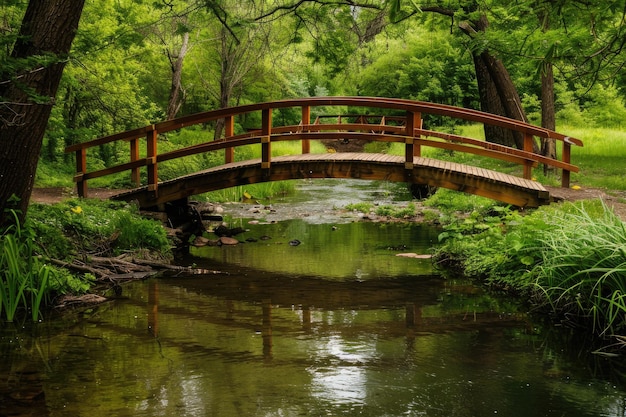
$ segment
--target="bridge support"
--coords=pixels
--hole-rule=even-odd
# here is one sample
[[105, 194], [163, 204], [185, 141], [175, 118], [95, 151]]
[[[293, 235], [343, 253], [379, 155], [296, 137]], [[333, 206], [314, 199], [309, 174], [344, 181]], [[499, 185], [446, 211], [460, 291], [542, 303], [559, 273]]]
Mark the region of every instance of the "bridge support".
[[148, 191], [154, 193], [155, 197], [158, 195], [158, 184], [157, 145], [157, 141], [158, 133], [156, 129], [152, 129], [146, 133], [147, 145], [147, 155], [146, 162], [148, 174]]
[[[225, 118], [224, 126], [225, 136], [226, 138], [234, 136], [234, 116], [230, 115]], [[234, 162], [234, 147], [229, 147], [225, 149], [225, 163], [230, 163]]]
[[[311, 109], [310, 106], [302, 106], [302, 116], [301, 123], [304, 127], [305, 126], [310, 124]], [[310, 153], [310, 141], [307, 139], [303, 139], [302, 142], [302, 154], [306, 154]], [[306, 129], [303, 129], [304, 132], [308, 132], [310, 130]]]
[[262, 160], [261, 167], [264, 171], [270, 169], [271, 163], [271, 140], [272, 118], [272, 109], [263, 109], [262, 112], [261, 142], [262, 154]]

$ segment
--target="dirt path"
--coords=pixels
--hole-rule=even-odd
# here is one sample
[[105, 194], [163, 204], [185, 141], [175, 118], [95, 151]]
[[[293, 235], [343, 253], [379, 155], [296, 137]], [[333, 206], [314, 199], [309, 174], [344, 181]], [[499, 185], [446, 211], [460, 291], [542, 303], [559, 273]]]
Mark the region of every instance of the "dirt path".
[[[50, 187], [48, 188], [35, 188], [31, 196], [31, 202], [46, 204], [54, 204], [70, 198], [76, 198], [77, 196], [76, 191], [65, 187]], [[123, 190], [99, 189], [89, 189], [89, 197], [94, 198], [107, 199], [112, 196], [125, 191]]]
[[565, 201], [576, 201], [594, 199], [599, 198], [603, 199], [608, 206], [613, 208], [614, 212], [623, 220], [626, 221], [626, 191], [607, 191], [592, 188], [575, 190], [570, 188], [550, 187], [546, 187], [553, 199]]

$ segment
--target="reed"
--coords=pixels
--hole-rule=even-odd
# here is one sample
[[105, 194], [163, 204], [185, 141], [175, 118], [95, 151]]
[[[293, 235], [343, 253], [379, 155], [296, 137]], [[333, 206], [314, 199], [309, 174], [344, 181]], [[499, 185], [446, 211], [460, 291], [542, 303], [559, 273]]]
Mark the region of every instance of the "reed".
[[588, 210], [585, 204], [578, 206], [576, 212], [567, 214], [559, 219], [552, 219], [552, 228], [544, 233], [540, 239], [541, 245], [541, 261], [530, 273], [535, 279], [535, 286], [538, 293], [547, 305], [562, 317], [578, 317], [583, 320], [590, 320], [594, 332], [602, 336], [612, 335], [625, 330], [626, 304], [626, 224], [602, 203], [603, 213], [599, 216], [592, 213], [596, 210]]
[[6, 229], [0, 238], [0, 317], [4, 317], [9, 322], [13, 322], [21, 308], [25, 310], [30, 309], [33, 321], [39, 320], [41, 306], [45, 301], [49, 292], [49, 278], [52, 271], [48, 266], [42, 264], [34, 255], [33, 250], [34, 244], [31, 235], [19, 225], [16, 218], [15, 224]]

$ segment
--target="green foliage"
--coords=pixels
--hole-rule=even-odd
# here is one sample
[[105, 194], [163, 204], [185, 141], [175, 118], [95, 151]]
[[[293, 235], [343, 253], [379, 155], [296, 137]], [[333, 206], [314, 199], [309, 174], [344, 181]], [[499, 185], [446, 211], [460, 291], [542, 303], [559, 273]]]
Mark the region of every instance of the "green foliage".
[[358, 203], [352, 203], [345, 206], [344, 209], [350, 211], [358, 212], [366, 214], [370, 212], [373, 208], [375, 204], [368, 202], [360, 202]]
[[457, 271], [470, 278], [482, 280], [493, 286], [521, 292], [531, 299], [536, 306], [549, 309], [560, 319], [583, 324], [588, 323], [595, 333], [604, 336], [625, 332], [623, 318], [626, 314], [626, 232], [626, 225], [600, 200], [580, 204], [567, 203], [557, 206], [543, 207], [525, 216], [502, 207], [491, 215], [481, 215], [475, 212], [465, 219], [453, 222], [445, 226], [440, 238], [442, 243], [435, 256], [435, 263], [450, 272]]
[[486, 212], [492, 209], [497, 203], [493, 200], [474, 195], [466, 194], [443, 188], [439, 188], [436, 193], [424, 201], [424, 205], [427, 207], [433, 207], [447, 214], [451, 214], [456, 212], [465, 213], [476, 211], [480, 213]]
[[29, 210], [29, 218], [38, 237], [39, 251], [43, 254], [52, 258], [63, 259], [77, 255], [70, 252], [70, 248], [78, 248], [79, 252], [86, 254], [99, 254], [114, 255], [125, 252], [146, 249], [165, 254], [169, 253], [169, 245], [165, 232], [157, 222], [142, 218], [134, 207], [122, 202], [71, 199], [55, 205], [47, 205], [33, 204]]
[[148, 249], [163, 253], [167, 252], [169, 248], [169, 243], [165, 231], [159, 223], [153, 220], [142, 218], [133, 212], [125, 210], [117, 210], [113, 212], [110, 224], [110, 228], [119, 234], [112, 245], [116, 252], [125, 251], [135, 251], [143, 249]]
[[[386, 40], [384, 54], [378, 53], [372, 56], [372, 63], [362, 71], [359, 81], [359, 93], [363, 95], [406, 98], [476, 108], [478, 99], [475, 83], [470, 76], [473, 70], [470, 57], [461, 51], [444, 32], [435, 32], [408, 28], [402, 35], [401, 39]], [[440, 117], [428, 116], [427, 123], [447, 124], [451, 122]], [[378, 47], [383, 48], [382, 44]]]
[[275, 182], [271, 182], [252, 184], [244, 186], [238, 186], [206, 193], [202, 196], [208, 201], [215, 202], [230, 202], [250, 200], [259, 201], [267, 201], [280, 196], [290, 195], [295, 193], [296, 187], [294, 181], [279, 181]]
[[519, 290], [524, 288], [524, 282], [515, 279], [535, 262], [533, 253], [527, 249], [535, 246], [535, 230], [543, 227], [540, 223], [522, 221], [522, 216], [517, 212], [501, 206], [494, 206], [490, 212], [473, 211], [468, 217], [457, 219], [444, 226], [444, 231], [438, 236], [443, 245], [437, 250], [436, 261], [440, 266], [445, 266], [453, 270], [459, 270], [469, 278], [484, 280], [492, 285], [505, 286]]

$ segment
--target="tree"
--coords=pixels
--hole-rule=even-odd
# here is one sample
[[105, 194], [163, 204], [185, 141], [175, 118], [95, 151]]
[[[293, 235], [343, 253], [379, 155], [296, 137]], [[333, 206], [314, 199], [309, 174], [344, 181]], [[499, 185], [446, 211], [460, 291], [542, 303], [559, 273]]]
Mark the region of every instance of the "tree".
[[[197, 74], [203, 87], [212, 97], [213, 101], [219, 109], [231, 106], [234, 100], [240, 96], [244, 86], [252, 77], [261, 78], [262, 75], [255, 72], [264, 61], [268, 51], [272, 27], [271, 23], [249, 23], [250, 15], [258, 12], [254, 7], [234, 2], [224, 2], [230, 8], [212, 12], [218, 20], [224, 13], [237, 18], [237, 24], [231, 27], [225, 24], [210, 24], [202, 35], [205, 39], [209, 40], [203, 50], [206, 55], [200, 59], [203, 63], [197, 65]], [[219, 120], [215, 127], [215, 138], [221, 137], [225, 121]]]
[[68, 61], [70, 48], [76, 33], [85, 0], [31, 0], [28, 4], [15, 43], [7, 60], [12, 66], [4, 66], [0, 73], [0, 205], [0, 227], [6, 227], [13, 220], [7, 210], [16, 209], [20, 222], [25, 218], [34, 182], [38, 160], [46, 127], [65, 65]]

